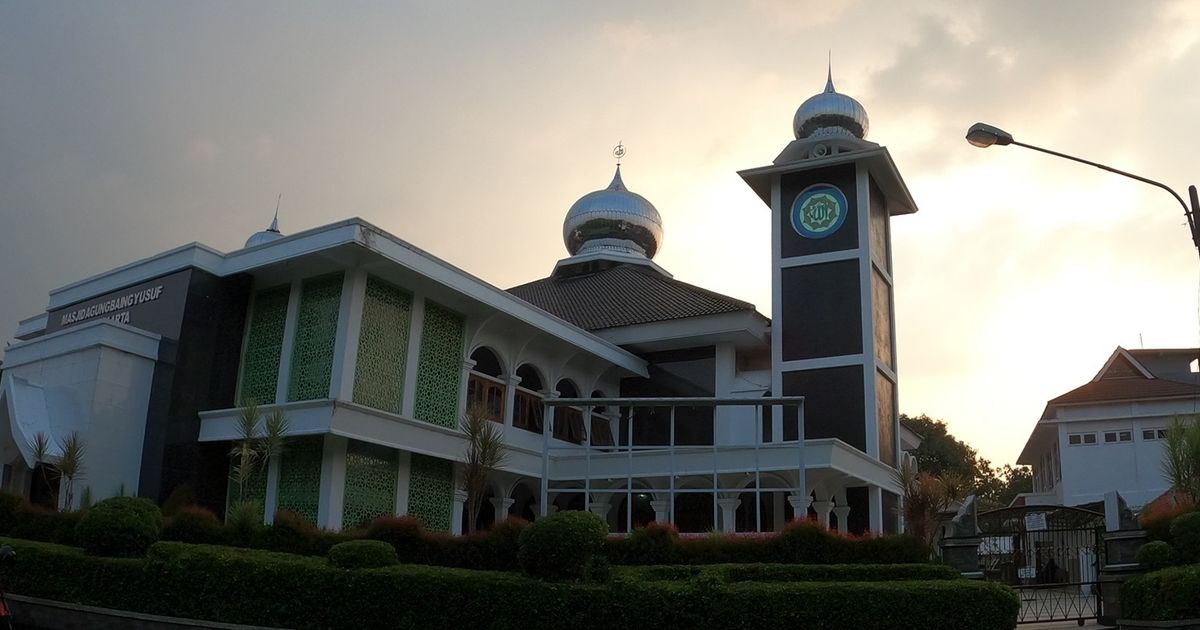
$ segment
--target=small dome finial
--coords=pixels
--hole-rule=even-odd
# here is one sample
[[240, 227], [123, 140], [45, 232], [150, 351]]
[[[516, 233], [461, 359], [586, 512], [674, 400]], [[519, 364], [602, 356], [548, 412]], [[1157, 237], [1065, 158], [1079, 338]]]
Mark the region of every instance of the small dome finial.
[[251, 247], [273, 241], [283, 237], [278, 226], [278, 218], [279, 210], [282, 194], [280, 193], [277, 198], [277, 203], [274, 215], [270, 225], [264, 230], [254, 233], [246, 242], [245, 247]]
[[612, 154], [616, 160], [616, 163], [619, 168], [621, 160], [626, 154], [626, 149], [621, 140], [617, 143], [619, 144], [614, 147]]
[[836, 93], [832, 80], [831, 59], [831, 48], [828, 52], [827, 69], [827, 82], [823, 93]]

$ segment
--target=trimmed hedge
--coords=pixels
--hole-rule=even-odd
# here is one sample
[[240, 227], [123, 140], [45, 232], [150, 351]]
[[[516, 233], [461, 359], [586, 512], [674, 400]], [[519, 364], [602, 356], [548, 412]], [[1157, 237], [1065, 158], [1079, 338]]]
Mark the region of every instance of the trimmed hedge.
[[113, 497], [101, 501], [84, 512], [76, 529], [78, 541], [86, 552], [96, 555], [127, 557], [139, 557], [144, 555], [151, 544], [158, 541], [162, 526], [162, 517], [158, 507], [149, 499], [134, 497]]
[[1135, 559], [1142, 567], [1148, 571], [1152, 571], [1164, 568], [1175, 564], [1175, 552], [1171, 545], [1161, 540], [1157, 540], [1143, 544], [1136, 552]]
[[202, 544], [216, 544], [222, 542], [223, 537], [222, 524], [212, 511], [202, 507], [189, 506], [180, 508], [171, 516], [165, 518], [161, 535], [162, 540]]
[[1123, 582], [1120, 592], [1122, 616], [1130, 619], [1162, 621], [1200, 618], [1200, 564], [1162, 569]]
[[1177, 561], [1184, 564], [1200, 563], [1200, 512], [1190, 512], [1178, 516], [1171, 522], [1170, 529], [1171, 543], [1175, 551]]
[[518, 557], [521, 569], [527, 575], [548, 580], [581, 580], [591, 578], [595, 558], [604, 546], [609, 527], [594, 513], [578, 511], [564, 511], [536, 520], [520, 534]]
[[691, 579], [704, 575], [726, 583], [743, 582], [878, 582], [912, 580], [962, 580], [961, 574], [950, 566], [934, 564], [850, 565], [738, 564], [719, 564], [702, 566], [688, 565], [676, 565], [621, 567], [612, 570], [613, 580], [652, 581], [678, 581]]
[[333, 545], [328, 554], [328, 559], [333, 566], [344, 569], [363, 569], [384, 567], [398, 564], [396, 553], [393, 547], [385, 542], [373, 540], [354, 540]]
[[872, 536], [849, 536], [829, 531], [809, 519], [790, 522], [780, 534], [729, 535], [715, 534], [700, 538], [684, 538], [674, 534], [672, 528], [660, 526], [642, 528], [625, 538], [609, 538], [604, 548], [610, 562], [619, 565], [769, 563], [808, 564], [906, 564], [927, 562], [930, 557], [929, 549], [917, 538], [904, 535]]
[[575, 630], [609, 630], [615, 627], [649, 627], [684, 630], [749, 629], [792, 627], [810, 630], [840, 630], [845, 628], [955, 630], [1012, 630], [1020, 604], [1013, 590], [1000, 585], [963, 580], [840, 583], [828, 582], [721, 583], [708, 580], [604, 584], [543, 582], [514, 574], [405, 565], [347, 572], [330, 567], [323, 560], [262, 551], [167, 542], [154, 545], [147, 560], [88, 556], [73, 548], [6, 539], [19, 553], [8, 578], [13, 593], [90, 605], [205, 620], [302, 629], [476, 627], [482, 622], [493, 629], [568, 628]]

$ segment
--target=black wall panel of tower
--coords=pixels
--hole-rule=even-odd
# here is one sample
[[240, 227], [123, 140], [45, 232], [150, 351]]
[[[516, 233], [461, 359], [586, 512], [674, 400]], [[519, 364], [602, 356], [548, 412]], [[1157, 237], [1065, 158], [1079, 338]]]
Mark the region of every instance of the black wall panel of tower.
[[855, 365], [842, 367], [786, 372], [782, 374], [784, 395], [792, 396], [799, 395], [805, 396], [804, 409], [805, 439], [837, 438], [865, 452], [866, 448], [866, 438], [864, 388], [862, 366]]
[[[859, 245], [859, 231], [857, 214], [856, 169], [855, 164], [843, 164], [784, 176], [781, 181], [782, 212], [778, 218], [781, 222], [781, 254], [783, 258], [854, 249]], [[807, 187], [817, 183], [832, 184], [841, 190], [848, 202], [845, 221], [837, 231], [825, 238], [815, 239], [804, 238], [793, 228], [790, 209], [797, 196]]]
[[859, 262], [855, 259], [820, 264], [785, 268], [781, 270], [782, 304], [782, 357], [784, 361], [859, 354], [863, 351], [862, 326], [862, 303], [860, 291]]

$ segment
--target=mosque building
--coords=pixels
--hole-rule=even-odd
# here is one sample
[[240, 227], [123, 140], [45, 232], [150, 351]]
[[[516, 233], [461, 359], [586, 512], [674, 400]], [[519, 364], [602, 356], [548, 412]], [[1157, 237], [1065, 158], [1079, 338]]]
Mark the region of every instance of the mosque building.
[[[748, 303], [679, 281], [653, 260], [663, 244], [664, 225], [654, 204], [626, 187], [619, 165], [608, 186], [582, 196], [567, 212], [562, 232], [568, 254], [544, 277], [504, 291], [357, 217], [284, 236], [276, 220], [237, 251], [225, 252], [194, 242], [52, 290], [45, 312], [21, 322], [7, 350], [0, 386], [0, 456], [4, 489], [64, 507], [125, 492], [162, 501], [182, 485], [219, 513], [230, 499], [230, 442], [239, 438], [238, 409], [248, 401], [289, 418], [286, 446], [252, 487], [269, 521], [278, 510], [293, 511], [328, 529], [353, 528], [380, 514], [413, 514], [434, 530], [460, 532], [466, 524], [459, 478], [467, 445], [460, 426], [468, 408], [484, 412], [503, 434], [507, 455], [474, 526], [483, 526], [509, 515], [532, 519], [559, 509], [590, 509], [618, 532], [652, 521], [671, 521], [683, 531], [774, 531], [805, 514], [841, 531], [895, 531], [899, 526], [897, 382], [890, 219], [917, 209], [886, 148], [867, 140], [868, 116], [859, 102], [835, 90], [831, 79], [794, 114], [794, 138], [771, 164], [739, 173], [771, 213], [771, 319]], [[86, 443], [86, 473], [69, 496], [33, 481], [52, 469], [65, 437], [76, 432]], [[46, 454], [32, 447], [40, 434], [50, 438]]]

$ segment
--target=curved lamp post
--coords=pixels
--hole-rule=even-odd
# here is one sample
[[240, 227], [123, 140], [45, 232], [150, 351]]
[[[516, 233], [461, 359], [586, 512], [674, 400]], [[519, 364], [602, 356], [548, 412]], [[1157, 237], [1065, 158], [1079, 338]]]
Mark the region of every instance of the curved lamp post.
[[1015, 145], [1095, 167], [1113, 173], [1137, 180], [1160, 188], [1170, 193], [1183, 207], [1191, 236], [1194, 244], [1200, 253], [1200, 234], [1197, 230], [1195, 215], [1200, 213], [1200, 204], [1196, 186], [1189, 186], [1190, 206], [1174, 190], [1162, 183], [1137, 175], [1094, 162], [1032, 145], [1016, 141], [1011, 134], [991, 125], [983, 123], [976, 123], [970, 127], [965, 137], [971, 145], [981, 148], [986, 148], [993, 145]]

